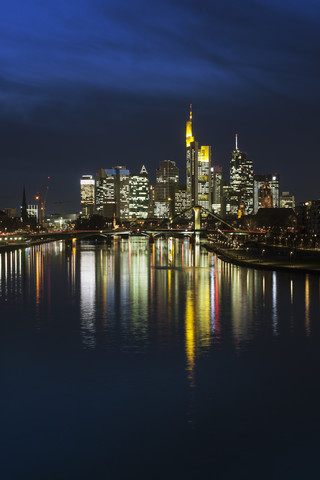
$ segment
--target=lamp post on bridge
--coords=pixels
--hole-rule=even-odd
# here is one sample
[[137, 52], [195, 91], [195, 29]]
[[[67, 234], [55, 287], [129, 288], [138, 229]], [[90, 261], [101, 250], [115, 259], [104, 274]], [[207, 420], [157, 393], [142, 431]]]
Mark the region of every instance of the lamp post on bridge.
[[195, 239], [195, 244], [198, 245], [200, 244], [200, 239], [201, 221], [201, 207], [199, 206], [195, 206], [193, 207], [194, 213], [194, 221]]

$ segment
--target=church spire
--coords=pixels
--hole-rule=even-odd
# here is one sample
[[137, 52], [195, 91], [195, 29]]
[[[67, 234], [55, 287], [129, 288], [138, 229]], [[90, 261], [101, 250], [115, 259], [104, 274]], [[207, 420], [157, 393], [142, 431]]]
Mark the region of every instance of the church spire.
[[25, 186], [23, 186], [23, 192], [21, 208], [21, 217], [22, 221], [26, 221], [28, 218], [27, 210], [26, 195], [25, 190]]

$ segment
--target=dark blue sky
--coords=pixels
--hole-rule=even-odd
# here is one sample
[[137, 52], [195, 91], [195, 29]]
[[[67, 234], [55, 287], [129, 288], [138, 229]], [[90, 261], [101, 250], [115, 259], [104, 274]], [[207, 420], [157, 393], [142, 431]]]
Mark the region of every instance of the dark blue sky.
[[85, 0], [51, 1], [29, 0], [3, 0], [1, 4], [0, 27], [0, 157], [1, 161], [0, 194], [0, 208], [19, 205], [23, 182], [26, 186], [28, 203], [32, 203], [32, 197], [45, 183], [48, 175], [52, 177], [48, 200], [50, 210], [59, 209], [53, 202], [65, 200], [64, 211], [79, 209], [79, 179], [82, 174], [95, 174], [98, 168], [122, 164], [137, 172], [145, 164], [152, 178], [160, 160], [171, 159], [179, 165], [181, 182], [185, 180], [185, 122], [188, 115], [189, 103], [193, 103], [195, 136], [200, 143], [213, 145], [213, 161], [224, 166], [224, 174], [228, 176], [229, 154], [233, 147], [234, 132], [239, 132], [239, 146], [253, 159], [255, 173], [279, 172], [281, 179], [281, 189], [291, 191], [298, 200], [320, 197], [319, 182], [320, 170], [319, 153], [320, 2], [311, 0], [297, 1], [287, 0], [161, 1]]

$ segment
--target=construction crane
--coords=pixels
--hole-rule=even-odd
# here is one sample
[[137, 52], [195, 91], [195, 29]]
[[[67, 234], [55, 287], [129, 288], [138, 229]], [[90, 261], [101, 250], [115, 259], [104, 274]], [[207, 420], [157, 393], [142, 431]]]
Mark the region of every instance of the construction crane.
[[[46, 205], [47, 195], [49, 189], [49, 185], [48, 184], [43, 187], [43, 188], [41, 192], [37, 194], [35, 198], [38, 202], [38, 207], [39, 213], [38, 211], [39, 219], [39, 224], [43, 226], [44, 225], [45, 217], [45, 209]], [[50, 177], [46, 178], [49, 182], [50, 178]]]

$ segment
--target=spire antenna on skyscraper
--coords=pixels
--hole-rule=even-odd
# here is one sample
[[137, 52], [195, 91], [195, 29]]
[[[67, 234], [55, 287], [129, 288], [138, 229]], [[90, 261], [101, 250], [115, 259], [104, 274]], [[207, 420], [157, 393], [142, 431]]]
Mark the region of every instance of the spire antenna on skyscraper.
[[235, 137], [235, 150], [238, 150], [238, 135], [236, 132]]
[[192, 104], [190, 104], [190, 121], [192, 121]]

